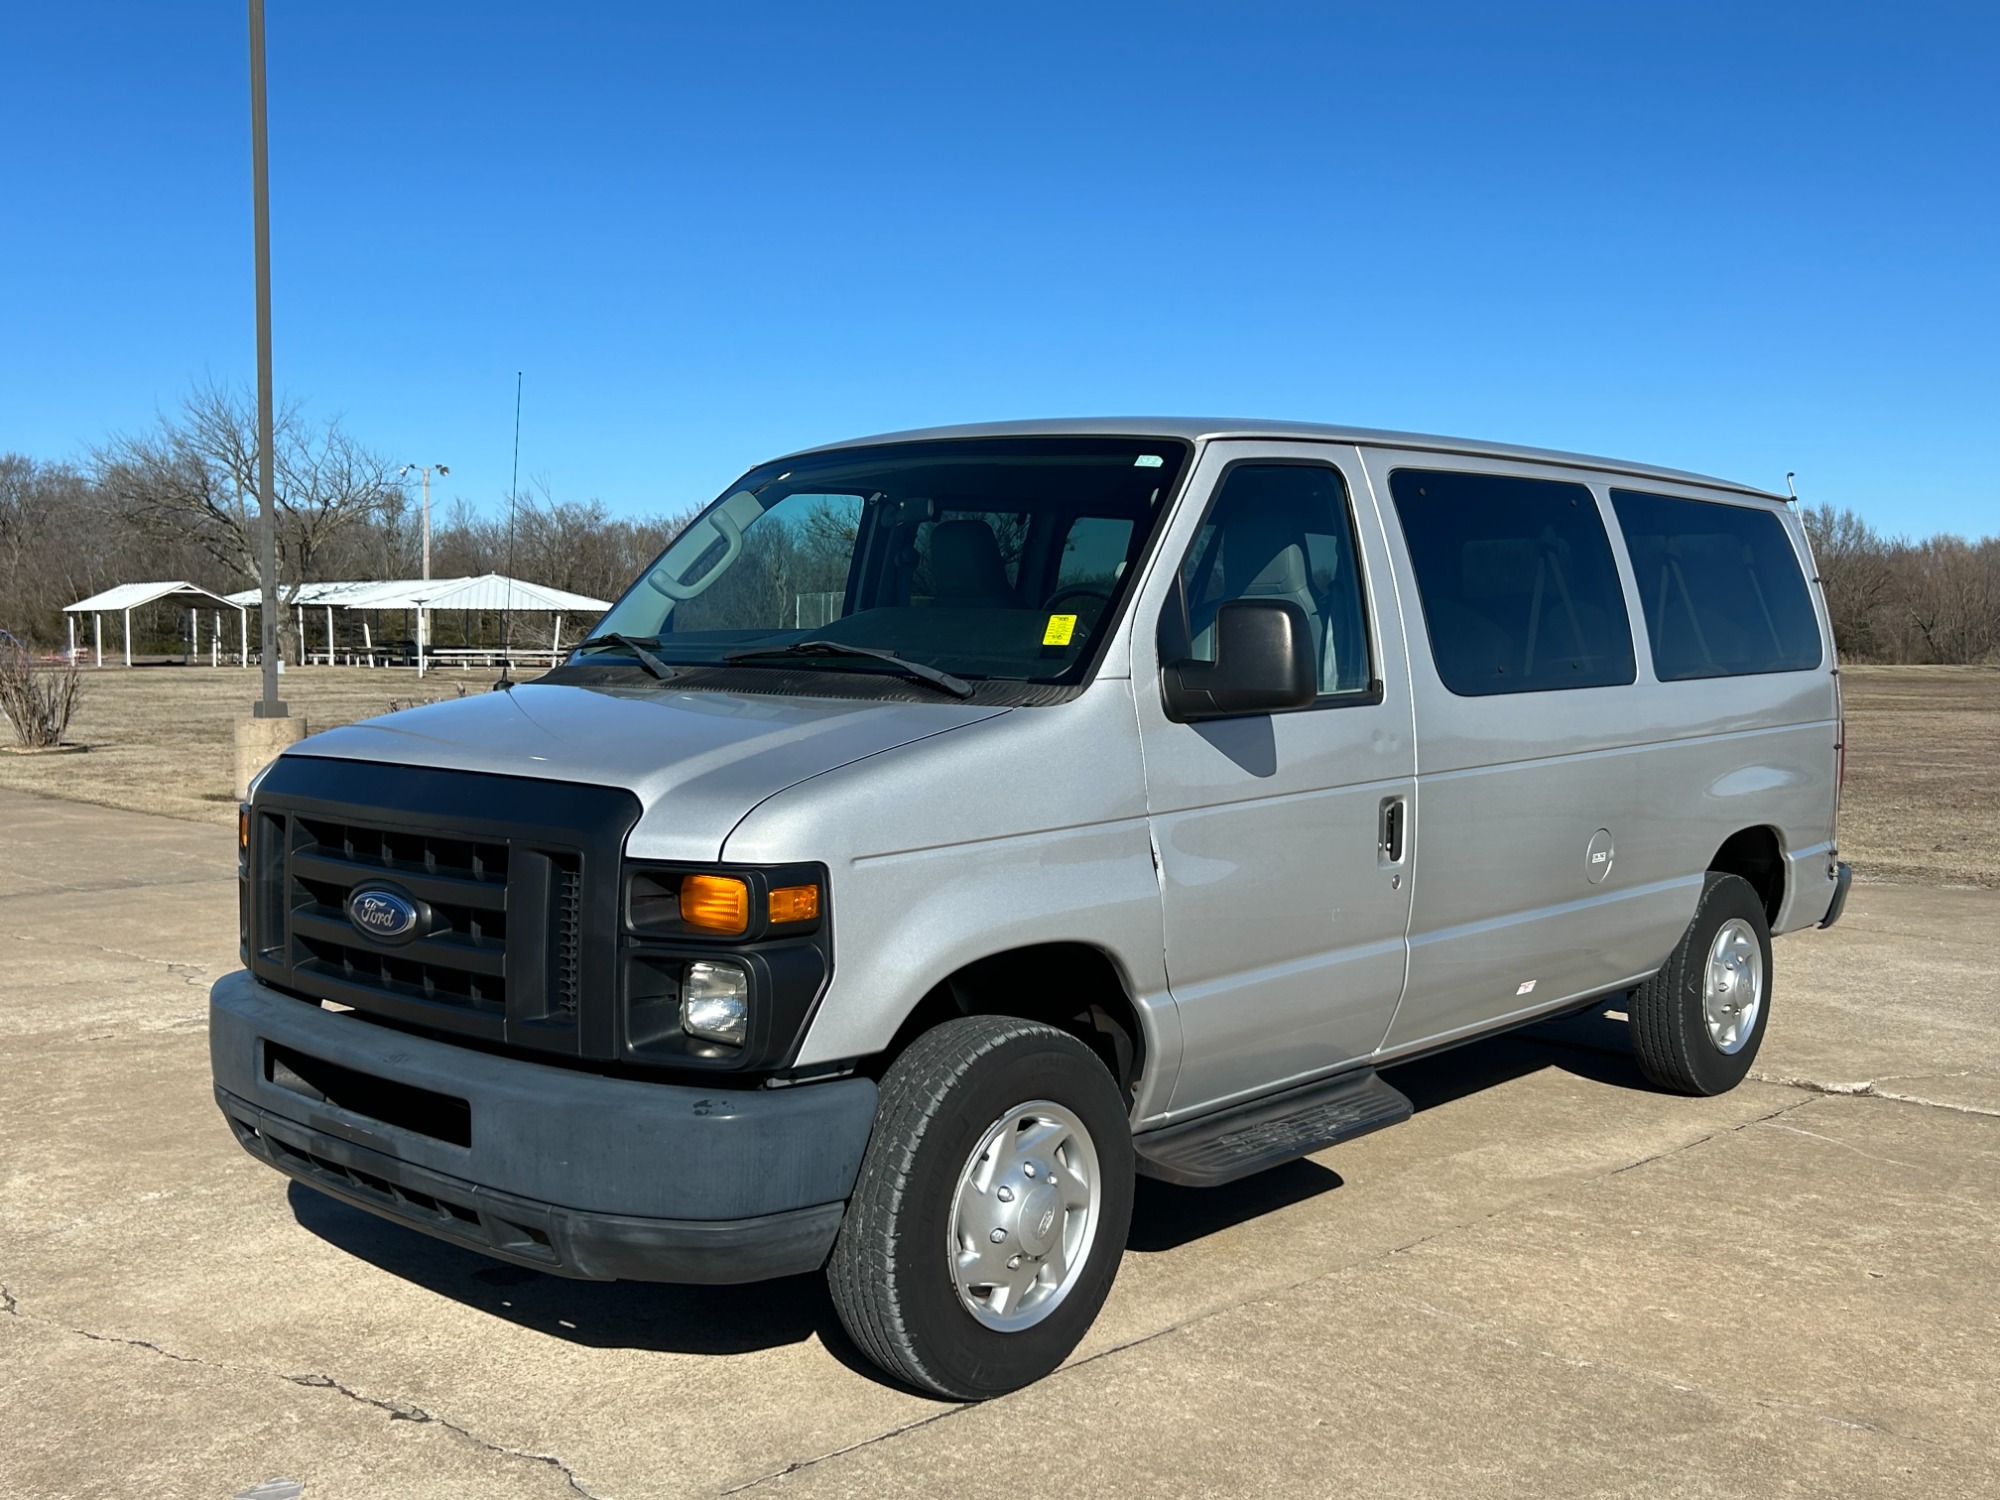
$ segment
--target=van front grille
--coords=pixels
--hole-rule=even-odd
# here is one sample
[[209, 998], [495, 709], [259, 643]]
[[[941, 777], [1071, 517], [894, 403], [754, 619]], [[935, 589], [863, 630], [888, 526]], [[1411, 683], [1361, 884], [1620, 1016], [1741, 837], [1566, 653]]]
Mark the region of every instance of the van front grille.
[[[296, 994], [437, 1031], [575, 1055], [602, 1049], [609, 1034], [616, 940], [615, 880], [624, 837], [637, 815], [637, 801], [624, 791], [417, 768], [286, 756], [271, 768], [254, 801], [248, 892], [249, 964], [258, 977]], [[348, 911], [357, 889], [380, 888], [417, 914], [413, 928], [385, 937], [361, 928]], [[593, 1019], [592, 996], [604, 994], [603, 1016]]]

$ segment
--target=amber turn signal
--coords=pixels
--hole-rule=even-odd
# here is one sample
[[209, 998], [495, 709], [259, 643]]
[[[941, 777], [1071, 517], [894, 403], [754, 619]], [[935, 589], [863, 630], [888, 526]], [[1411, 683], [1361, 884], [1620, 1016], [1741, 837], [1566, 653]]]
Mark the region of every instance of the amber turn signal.
[[239, 837], [239, 853], [247, 853], [250, 829], [250, 808], [248, 803], [239, 803], [238, 829]]
[[774, 888], [769, 892], [768, 917], [772, 924], [793, 923], [815, 920], [819, 915], [819, 889], [817, 884]]
[[682, 923], [689, 929], [727, 935], [744, 933], [749, 926], [750, 902], [746, 881], [734, 877], [696, 874], [682, 879], [679, 895], [679, 912]]

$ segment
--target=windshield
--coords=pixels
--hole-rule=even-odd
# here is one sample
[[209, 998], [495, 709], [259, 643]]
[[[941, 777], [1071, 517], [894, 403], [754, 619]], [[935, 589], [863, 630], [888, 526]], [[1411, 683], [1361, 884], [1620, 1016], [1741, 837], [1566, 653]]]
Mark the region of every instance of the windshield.
[[754, 469], [690, 524], [602, 621], [595, 635], [640, 642], [667, 665], [782, 666], [792, 670], [893, 671], [880, 657], [845, 656], [827, 644], [884, 652], [964, 678], [1059, 684], [1080, 681], [1185, 466], [1188, 445], [1168, 439], [1065, 437], [912, 442], [809, 455]]

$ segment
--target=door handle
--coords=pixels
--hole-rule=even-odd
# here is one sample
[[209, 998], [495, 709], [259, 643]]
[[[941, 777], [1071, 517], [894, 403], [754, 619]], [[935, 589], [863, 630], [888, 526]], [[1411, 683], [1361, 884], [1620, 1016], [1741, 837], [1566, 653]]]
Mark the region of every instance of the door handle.
[[1378, 862], [1384, 866], [1400, 865], [1404, 861], [1408, 815], [1408, 802], [1404, 796], [1392, 796], [1383, 800], [1379, 811], [1378, 834]]

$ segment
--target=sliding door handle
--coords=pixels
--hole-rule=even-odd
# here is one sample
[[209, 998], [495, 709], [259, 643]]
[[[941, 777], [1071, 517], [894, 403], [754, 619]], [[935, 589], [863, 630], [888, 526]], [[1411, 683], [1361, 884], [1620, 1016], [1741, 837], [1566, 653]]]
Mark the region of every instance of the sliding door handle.
[[1379, 812], [1378, 831], [1378, 862], [1385, 866], [1401, 865], [1404, 860], [1407, 836], [1408, 800], [1401, 795], [1383, 799]]

